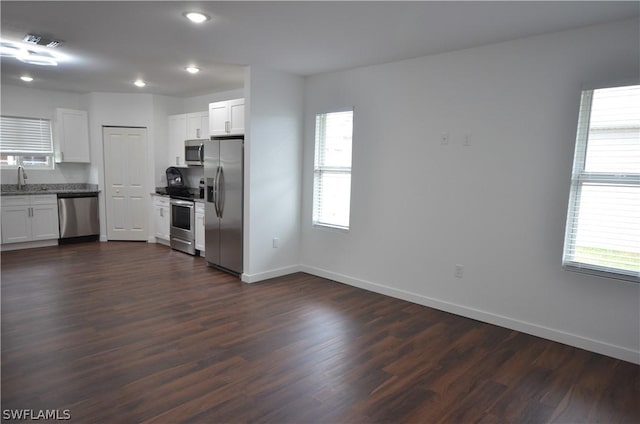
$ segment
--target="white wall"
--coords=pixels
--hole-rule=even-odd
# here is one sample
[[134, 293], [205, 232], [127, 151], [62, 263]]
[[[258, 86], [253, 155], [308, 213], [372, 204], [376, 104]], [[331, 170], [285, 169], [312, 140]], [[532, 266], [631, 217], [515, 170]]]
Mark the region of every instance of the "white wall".
[[[305, 133], [302, 231], [302, 265], [306, 271], [379, 292], [636, 362], [640, 361], [640, 292], [637, 284], [564, 271], [560, 267], [581, 84], [593, 81], [624, 79], [639, 76], [639, 24], [635, 20], [534, 37], [454, 52], [307, 78], [305, 96]], [[315, 113], [341, 109], [345, 106], [355, 106], [351, 219], [351, 230], [345, 234], [311, 227], [314, 126]], [[454, 278], [455, 263], [464, 265], [464, 278]], [[449, 145], [441, 145], [440, 133], [450, 132]], [[471, 146], [465, 147], [462, 142], [466, 133], [471, 134]]]
[[[3, 84], [1, 88], [1, 115], [51, 119], [55, 120], [55, 108], [65, 108], [86, 110], [87, 96], [81, 94], [37, 89], [30, 87], [13, 86]], [[42, 183], [87, 183], [89, 173], [89, 164], [83, 164], [61, 163], [63, 164], [55, 164], [54, 170], [40, 170], [32, 169], [27, 171], [27, 184]], [[2, 184], [17, 184], [17, 173], [15, 169], [0, 168], [0, 176]]]
[[[285, 274], [297, 269], [299, 262], [302, 140], [303, 104], [303, 79], [298, 76], [257, 67], [246, 70], [245, 85], [246, 114], [245, 145], [245, 201], [244, 266], [243, 281], [252, 282]], [[280, 244], [278, 248], [272, 248], [273, 237], [279, 238]]]

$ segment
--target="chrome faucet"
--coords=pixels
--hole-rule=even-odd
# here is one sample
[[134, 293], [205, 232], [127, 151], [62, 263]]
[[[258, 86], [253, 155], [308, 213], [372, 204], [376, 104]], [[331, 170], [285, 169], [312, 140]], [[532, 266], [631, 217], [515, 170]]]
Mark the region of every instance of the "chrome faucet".
[[17, 173], [18, 171], [17, 178], [17, 182], [18, 190], [21, 190], [25, 189], [27, 176], [24, 170], [23, 166], [18, 166]]

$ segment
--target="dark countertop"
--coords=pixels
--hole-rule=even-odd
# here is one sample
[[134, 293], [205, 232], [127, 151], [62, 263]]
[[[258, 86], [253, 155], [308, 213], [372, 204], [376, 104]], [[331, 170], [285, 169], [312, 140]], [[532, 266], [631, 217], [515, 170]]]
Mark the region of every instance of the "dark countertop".
[[75, 183], [71, 183], [67, 184], [27, 184], [24, 189], [18, 191], [17, 184], [0, 184], [0, 196], [6, 196], [31, 195], [40, 195], [66, 193], [77, 193], [96, 194], [100, 192], [97, 184]]

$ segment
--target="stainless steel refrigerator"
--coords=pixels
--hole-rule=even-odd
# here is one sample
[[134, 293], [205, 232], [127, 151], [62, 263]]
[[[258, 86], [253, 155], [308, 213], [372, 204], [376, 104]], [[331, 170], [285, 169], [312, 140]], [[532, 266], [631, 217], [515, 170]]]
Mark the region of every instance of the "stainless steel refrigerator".
[[231, 136], [227, 137], [214, 137], [204, 143], [204, 173], [206, 189], [205, 202], [205, 255], [207, 262], [211, 265], [238, 275], [243, 272], [243, 152], [244, 140], [242, 136]]

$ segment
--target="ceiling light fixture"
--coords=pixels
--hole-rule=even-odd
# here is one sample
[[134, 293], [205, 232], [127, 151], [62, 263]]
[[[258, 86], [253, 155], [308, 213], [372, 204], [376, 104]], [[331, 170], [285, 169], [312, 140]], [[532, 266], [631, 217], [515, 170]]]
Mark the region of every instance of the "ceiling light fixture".
[[32, 82], [33, 80], [33, 78], [27, 75], [24, 75], [20, 77], [21, 80], [25, 82]]
[[20, 47], [12, 43], [4, 41], [3, 40], [0, 44], [0, 56], [5, 57], [16, 57], [20, 52]]
[[198, 24], [206, 21], [210, 19], [211, 18], [207, 15], [199, 12], [186, 12], [182, 14], [188, 19], [193, 22]]
[[134, 83], [137, 87], [141, 87], [141, 88], [146, 86], [146, 82], [140, 79], [139, 79], [134, 82]]
[[201, 70], [197, 67], [192, 65], [185, 67], [185, 69], [187, 72], [191, 74], [195, 74], [199, 72]]
[[64, 54], [52, 49], [31, 43], [9, 41], [4, 39], [0, 41], [0, 56], [5, 57], [12, 57], [28, 64], [46, 66], [57, 66], [59, 62], [69, 61], [69, 57]]
[[40, 51], [35, 51], [27, 49], [23, 49], [15, 56], [17, 59], [25, 63], [29, 64], [45, 66], [57, 66], [58, 64], [54, 56], [46, 52]]
[[44, 37], [40, 35], [30, 34], [26, 34], [22, 41], [29, 43], [47, 47], [54, 48], [59, 47], [62, 43], [62, 41], [56, 40], [49, 38]]

